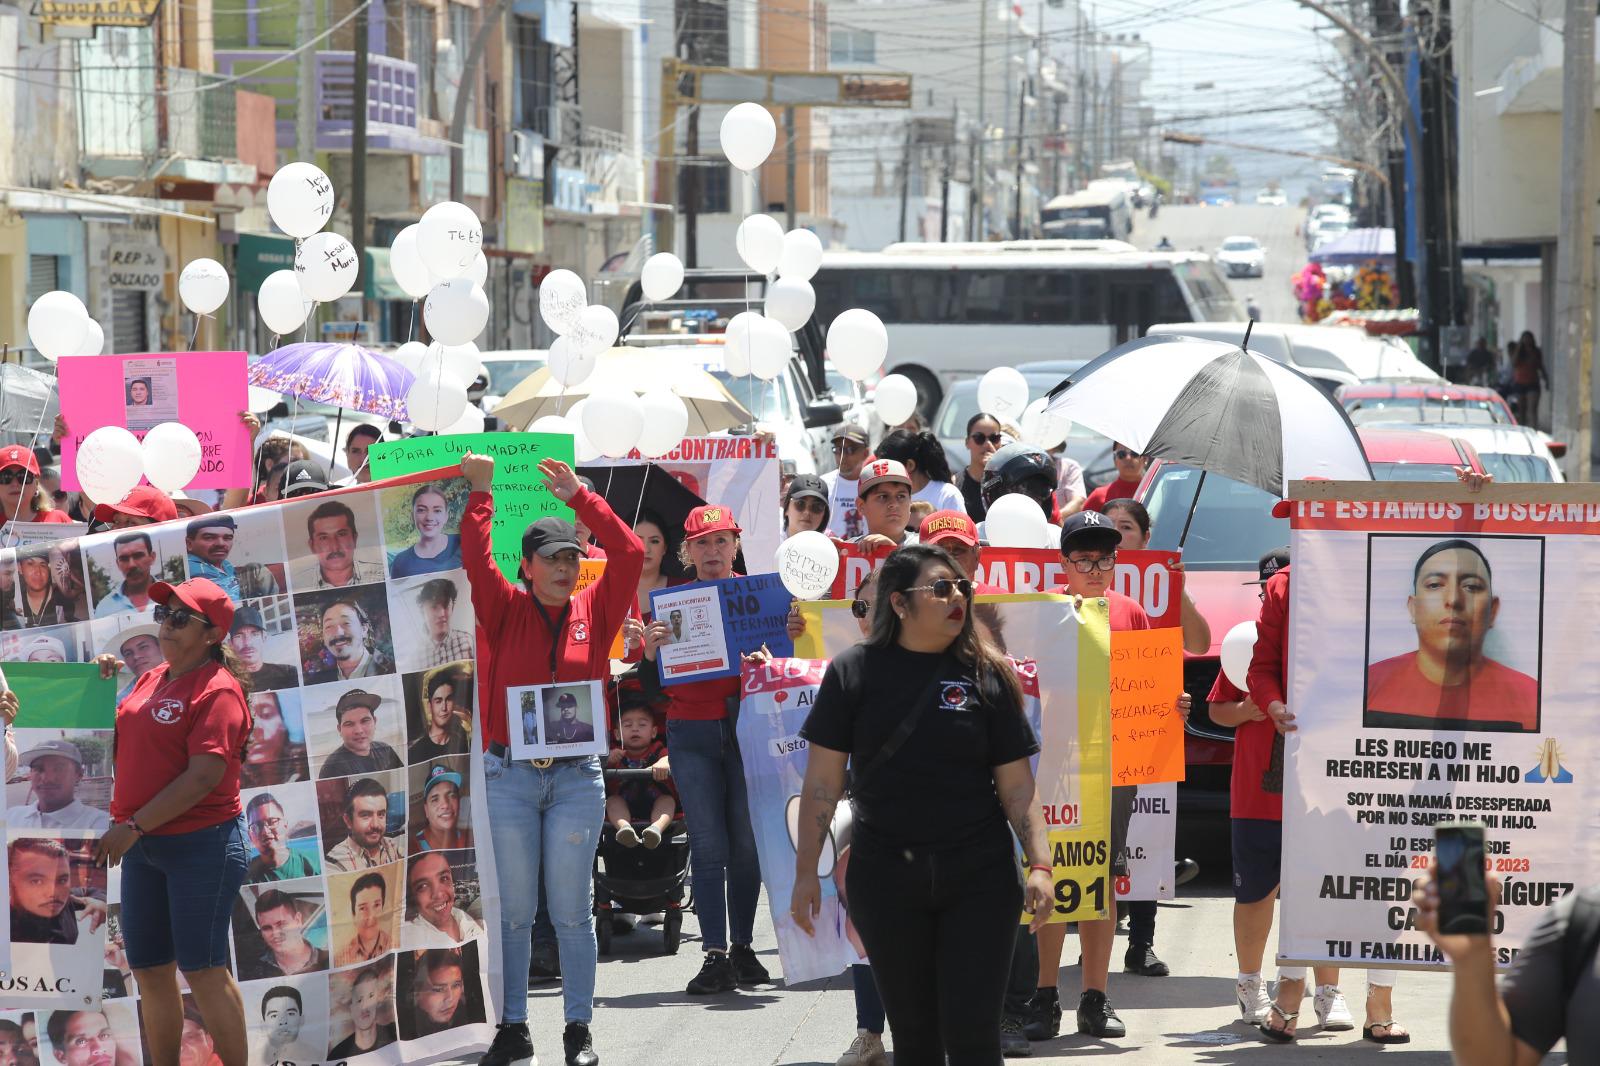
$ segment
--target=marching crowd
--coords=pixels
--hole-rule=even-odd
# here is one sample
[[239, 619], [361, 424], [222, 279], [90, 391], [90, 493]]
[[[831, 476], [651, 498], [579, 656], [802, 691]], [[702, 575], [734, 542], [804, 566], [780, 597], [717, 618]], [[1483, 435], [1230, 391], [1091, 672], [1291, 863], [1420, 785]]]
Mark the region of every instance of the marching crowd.
[[[869, 962], [853, 970], [858, 1029], [839, 1066], [887, 1064], [886, 1030], [901, 1064], [989, 1065], [1059, 1036], [1065, 1011], [1058, 977], [1069, 927], [1046, 922], [1055, 898], [1031, 760], [1040, 747], [1023, 714], [1017, 675], [973, 609], [988, 509], [1013, 493], [1038, 503], [1065, 568], [1065, 595], [1108, 599], [1113, 631], [1150, 628], [1144, 609], [1110, 588], [1117, 552], [1150, 543], [1150, 515], [1133, 499], [1145, 466], [1135, 448], [1115, 446], [1116, 480], [1087, 492], [1077, 462], [1021, 442], [1016, 428], [981, 413], [967, 424], [968, 465], [952, 472], [933, 434], [902, 426], [875, 444], [855, 425], [835, 433], [836, 471], [789, 478], [782, 493], [783, 527], [891, 550], [880, 568], [849, 593], [862, 642], [833, 658], [803, 732], [809, 746], [791, 917], [807, 931], [819, 907], [817, 857], [837, 803], [851, 803], [856, 822], [844, 894]], [[516, 581], [506, 579], [491, 555], [493, 458], [468, 453], [460, 464], [470, 492], [458, 535], [444, 533], [444, 498], [424, 487], [415, 494], [418, 574], [443, 557], [468, 570], [477, 625], [482, 727], [464, 734], [449, 673], [432, 682], [420, 755], [471, 753], [481, 760], [497, 868], [504, 1011], [483, 1066], [502, 1066], [534, 1055], [526, 1008], [530, 979], [560, 974], [564, 1007], [563, 1059], [574, 1066], [600, 1062], [592, 1030], [597, 951], [592, 876], [594, 851], [607, 831], [621, 847], [655, 850], [677, 816], [686, 819], [703, 964], [685, 991], [711, 997], [771, 981], [752, 946], [762, 881], [734, 725], [740, 682], [730, 678], [663, 687], [653, 664], [674, 629], [649, 611], [651, 592], [680, 582], [736, 576], [742, 532], [725, 500], [694, 508], [679, 528], [646, 510], [631, 526], [566, 464], [546, 459], [538, 472], [574, 519], [540, 518], [524, 530]], [[227, 561], [232, 518], [149, 488], [109, 506], [57, 495], [33, 451], [0, 448], [0, 502], [6, 522], [87, 520], [127, 531], [117, 539], [118, 595], [137, 608], [153, 601], [155, 629], [127, 634], [99, 663], [107, 678], [127, 666], [136, 677], [116, 707], [118, 773], [95, 859], [122, 867], [122, 930], [153, 1062], [177, 1064], [187, 1029], [202, 1022], [224, 1066], [247, 1063], [246, 1012], [227, 962], [228, 914], [251, 862], [285, 870], [303, 860], [282, 845], [282, 810], [268, 793], [240, 805], [258, 762], [294, 757], [274, 696], [261, 691], [260, 614], [233, 601], [274, 577]], [[1262, 977], [1281, 860], [1283, 736], [1296, 727], [1285, 694], [1290, 566], [1286, 548], [1260, 560], [1261, 632], [1245, 689], [1220, 678], [1208, 697], [1214, 721], [1237, 727], [1231, 798], [1237, 1005], [1242, 1018], [1275, 1043], [1295, 1041], [1306, 995], [1323, 1029], [1355, 1029], [1335, 968], [1280, 968], [1274, 992]], [[1593, 959], [1576, 979], [1558, 971], [1576, 903], [1558, 908], [1498, 994], [1485, 938], [1435, 937], [1462, 971], [1451, 1023], [1464, 1062], [1533, 1063], [1561, 1036], [1599, 1056], [1592, 1017], [1550, 1016], [1577, 982], [1600, 991]], [[608, 758], [513, 759], [508, 688], [596, 680], [610, 682], [614, 738]], [[1082, 975], [1069, 1028], [1102, 1040], [1127, 1035], [1107, 993], [1118, 919], [1115, 903], [1104, 919], [1076, 923]], [[77, 825], [71, 784], [83, 767], [68, 746], [25, 753], [38, 825]], [[222, 507], [327, 492], [325, 469], [268, 439], [254, 490], [231, 492]], [[349, 511], [333, 496], [314, 510], [308, 526], [319, 588], [355, 580]], [[371, 738], [375, 703], [353, 690], [336, 709], [347, 773], [402, 765], [394, 750]], [[415, 598], [441, 663], [472, 656], [472, 635], [452, 624], [456, 586], [429, 580]], [[347, 797], [344, 869], [367, 869], [385, 841], [382, 792]], [[138, 527], [175, 518], [188, 514], [189, 580], [156, 581]], [[466, 937], [477, 925], [448, 891], [449, 864], [410, 871], [430, 923]], [[346, 604], [321, 620], [338, 677], [364, 677], [361, 608]], [[1156, 980], [1170, 972], [1155, 950], [1156, 906], [1124, 905], [1130, 931], [1122, 970]], [[1392, 1001], [1393, 971], [1370, 971], [1361, 1030], [1379, 1045], [1407, 1042]], [[29, 565], [8, 576], [0, 604], [36, 619], [56, 609], [51, 573]], [[461, 778], [442, 769], [423, 794], [442, 813], [419, 842], [423, 850], [452, 847]], [[1112, 869], [1123, 873], [1132, 788], [1113, 793]], [[1212, 643], [1204, 618], [1186, 596], [1181, 617], [1185, 649], [1204, 652]], [[365, 451], [382, 434], [362, 425], [344, 441], [353, 480], [366, 481]], [[27, 710], [0, 682], [9, 781], [18, 762], [8, 723]], [[272, 952], [312, 951], [285, 910]], [[356, 880], [350, 904], [381, 906], [386, 884]], [[578, 592], [581, 559], [604, 554], [602, 577]], [[270, 891], [255, 903], [265, 935], [279, 916]], [[1437, 899], [1425, 878], [1416, 898], [1428, 930]], [[366, 957], [385, 949], [379, 934], [340, 948]], [[180, 969], [202, 1018], [187, 1017], [178, 983]], [[603, 766], [652, 772], [608, 783]], [[348, 1052], [374, 1045], [360, 1031]], [[625, 661], [609, 656], [620, 632]]]

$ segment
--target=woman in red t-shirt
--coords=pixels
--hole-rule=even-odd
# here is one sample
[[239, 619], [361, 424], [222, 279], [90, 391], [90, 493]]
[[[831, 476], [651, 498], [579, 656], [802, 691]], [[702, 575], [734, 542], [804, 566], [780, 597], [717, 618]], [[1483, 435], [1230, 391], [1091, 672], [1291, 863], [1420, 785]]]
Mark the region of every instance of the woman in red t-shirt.
[[[184, 1009], [176, 973], [181, 967], [224, 1066], [243, 1066], [247, 1059], [246, 1025], [240, 995], [229, 968], [229, 924], [234, 901], [246, 877], [247, 853], [239, 791], [241, 765], [252, 722], [246, 701], [247, 675], [226, 641], [235, 608], [224, 591], [212, 581], [198, 577], [174, 586], [161, 581], [151, 586], [164, 663], [140, 676], [116, 710], [115, 747], [117, 767], [111, 803], [112, 825], [98, 845], [96, 861], [122, 867], [122, 928], [127, 958], [139, 985], [146, 1037], [154, 1063], [178, 1062]], [[112, 678], [124, 665], [109, 654], [98, 659], [103, 677]]]

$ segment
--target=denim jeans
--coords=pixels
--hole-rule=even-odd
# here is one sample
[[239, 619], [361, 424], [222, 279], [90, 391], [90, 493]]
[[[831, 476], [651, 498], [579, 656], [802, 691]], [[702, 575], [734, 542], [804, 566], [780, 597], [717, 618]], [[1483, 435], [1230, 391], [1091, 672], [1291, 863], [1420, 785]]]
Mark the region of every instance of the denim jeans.
[[855, 964], [850, 967], [856, 1014], [857, 1030], [864, 1030], [882, 1036], [886, 1027], [886, 1013], [869, 964]]
[[132, 969], [146, 969], [174, 962], [186, 973], [229, 964], [229, 925], [235, 901], [246, 878], [248, 855], [242, 815], [204, 828], [176, 834], [140, 836], [123, 856], [121, 873], [122, 925], [126, 955]]
[[746, 781], [731, 720], [669, 720], [667, 730], [672, 773], [688, 827], [691, 871], [703, 949], [725, 951], [730, 943], [750, 945], [761, 886], [758, 855], [749, 814]]
[[592, 870], [604, 810], [604, 789], [598, 757], [558, 763], [542, 770], [525, 761], [506, 761], [486, 751], [484, 762], [491, 836], [495, 852], [501, 911], [501, 940], [505, 1023], [524, 1023], [527, 1019], [528, 974], [531, 952], [531, 932], [538, 906], [538, 889], [542, 873], [561, 956], [565, 1021], [587, 1023], [592, 1019], [597, 950], [592, 908]]

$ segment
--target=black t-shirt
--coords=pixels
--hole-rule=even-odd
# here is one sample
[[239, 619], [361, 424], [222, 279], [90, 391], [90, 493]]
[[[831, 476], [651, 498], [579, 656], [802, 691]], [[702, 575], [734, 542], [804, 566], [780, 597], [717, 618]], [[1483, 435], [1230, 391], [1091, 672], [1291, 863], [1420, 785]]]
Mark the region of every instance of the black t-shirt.
[[865, 768], [912, 710], [912, 700], [931, 700], [908, 739], [888, 761], [857, 782], [853, 792], [856, 845], [874, 849], [905, 847], [939, 850], [968, 846], [1005, 833], [1005, 815], [993, 783], [992, 768], [1036, 754], [1040, 747], [1020, 708], [988, 706], [980, 700], [974, 672], [949, 655], [856, 645], [839, 654], [829, 666], [801, 734], [810, 743], [850, 754], [853, 769]]
[[963, 467], [958, 483], [968, 515], [976, 522], [985, 520], [986, 514], [986, 507], [983, 501], [981, 491], [981, 480], [973, 478], [968, 469]]

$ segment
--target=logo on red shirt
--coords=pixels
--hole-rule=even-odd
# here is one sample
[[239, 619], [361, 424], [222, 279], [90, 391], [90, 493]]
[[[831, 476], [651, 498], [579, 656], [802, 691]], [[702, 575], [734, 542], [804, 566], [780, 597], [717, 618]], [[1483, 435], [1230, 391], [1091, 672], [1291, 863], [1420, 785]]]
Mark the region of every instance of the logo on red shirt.
[[571, 638], [573, 642], [578, 644], [587, 643], [589, 635], [589, 629], [586, 621], [576, 621], [571, 628]]
[[150, 710], [151, 717], [158, 722], [164, 724], [175, 724], [181, 720], [184, 705], [181, 701], [168, 698], [151, 705]]

